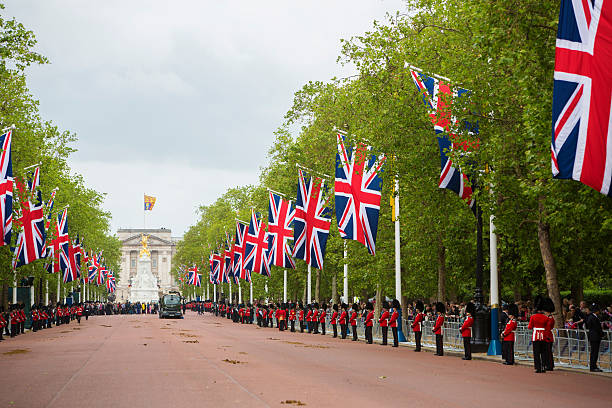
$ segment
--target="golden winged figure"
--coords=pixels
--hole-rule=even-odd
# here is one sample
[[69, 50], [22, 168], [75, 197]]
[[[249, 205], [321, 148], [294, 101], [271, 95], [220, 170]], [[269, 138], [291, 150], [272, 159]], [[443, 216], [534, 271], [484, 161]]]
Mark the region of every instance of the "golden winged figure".
[[150, 257], [150, 252], [148, 248], [148, 242], [149, 236], [144, 234], [141, 234], [141, 243], [142, 247], [139, 254], [141, 257], [144, 253], [145, 254]]

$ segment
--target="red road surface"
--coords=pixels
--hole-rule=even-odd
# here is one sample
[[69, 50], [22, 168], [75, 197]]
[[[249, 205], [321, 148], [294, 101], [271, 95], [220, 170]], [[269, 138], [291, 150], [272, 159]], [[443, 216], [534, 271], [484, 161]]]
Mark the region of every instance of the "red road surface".
[[[97, 316], [79, 325], [75, 322], [0, 342], [0, 407], [58, 407], [79, 406], [87, 408], [104, 407], [293, 407], [300, 403], [315, 407], [341, 406], [432, 407], [612, 407], [611, 380], [605, 377], [562, 371], [536, 375], [530, 366], [508, 366], [488, 361], [464, 361], [452, 356], [438, 357], [429, 352], [416, 353], [410, 348], [394, 348], [336, 339], [320, 335], [280, 332], [276, 329], [236, 324], [226, 319], [209, 315], [200, 316], [188, 311], [185, 320], [159, 320], [156, 315]], [[15, 350], [26, 350], [21, 353], [9, 353]]]

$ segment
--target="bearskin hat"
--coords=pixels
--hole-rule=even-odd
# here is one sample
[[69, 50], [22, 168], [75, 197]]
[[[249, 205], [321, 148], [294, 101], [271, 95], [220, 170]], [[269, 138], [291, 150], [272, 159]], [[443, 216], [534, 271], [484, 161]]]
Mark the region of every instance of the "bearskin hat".
[[466, 313], [468, 313], [473, 316], [475, 313], [475, 307], [474, 303], [470, 302], [469, 301], [466, 305]]
[[444, 314], [446, 310], [445, 305], [443, 302], [437, 302], [435, 306], [435, 308], [436, 312]]
[[342, 308], [343, 309], [348, 309], [348, 304], [344, 303], [343, 302], [341, 306]]
[[425, 311], [424, 310], [424, 304], [421, 300], [417, 300], [415, 304], [415, 309], [419, 310], [421, 312]]
[[540, 311], [544, 310], [544, 299], [542, 296], [538, 295], [534, 300], [534, 310], [536, 311]]
[[315, 309], [319, 309], [319, 305], [316, 301], [313, 305], [313, 306]]
[[359, 310], [359, 305], [357, 303], [353, 303], [352, 305], [352, 309], [355, 311]]
[[401, 308], [401, 304], [400, 303], [397, 299], [393, 299], [392, 303], [392, 307], [396, 309], [400, 309]]
[[555, 311], [555, 307], [554, 303], [551, 298], [547, 297], [543, 299], [543, 310], [549, 313], [553, 313]]
[[508, 315], [515, 316], [513, 317], [518, 317], [519, 310], [517, 305], [513, 303], [509, 304], [508, 305]]
[[385, 300], [384, 302], [383, 300], [382, 307], [385, 309], [389, 309], [389, 302]]
[[371, 302], [367, 302], [366, 307], [367, 310], [374, 310], [374, 306]]

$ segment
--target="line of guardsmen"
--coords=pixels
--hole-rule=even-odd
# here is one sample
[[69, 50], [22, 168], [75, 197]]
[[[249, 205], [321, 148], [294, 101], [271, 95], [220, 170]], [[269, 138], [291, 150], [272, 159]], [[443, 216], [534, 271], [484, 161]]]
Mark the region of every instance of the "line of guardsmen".
[[[44, 306], [44, 304], [32, 305], [30, 310], [31, 330], [34, 332], [47, 328], [51, 328], [54, 323], [57, 327], [62, 324], [69, 324], [71, 320], [76, 320], [80, 324], [81, 318], [84, 314], [87, 320], [90, 313], [90, 307], [81, 303], [68, 305], [59, 302], [55, 305]], [[6, 336], [14, 337], [25, 332], [25, 323], [28, 318], [25, 312], [25, 305], [21, 303], [9, 305], [9, 310], [5, 312], [3, 307], [0, 305], [0, 341], [3, 341], [3, 331]]]
[[[202, 310], [230, 319], [237, 323], [252, 324], [256, 321], [258, 327], [274, 327], [274, 320], [279, 331], [289, 330], [325, 335], [328, 304], [313, 303], [305, 305], [301, 303], [237, 304], [232, 305], [224, 300], [214, 302], [209, 300], [202, 303]], [[344, 303], [331, 305], [330, 323], [334, 338], [340, 337], [345, 340], [352, 332], [352, 341], [358, 341], [357, 328], [357, 319], [363, 319], [365, 331], [364, 336], [368, 344], [373, 344], [374, 306], [371, 302], [367, 302], [362, 310], [356, 302], [351, 305]], [[513, 365], [515, 334], [517, 327], [518, 308], [515, 304], [505, 305], [502, 322], [503, 329], [500, 334], [502, 341], [502, 359], [504, 365]], [[393, 339], [393, 347], [399, 347], [398, 331], [400, 304], [395, 298], [391, 303], [384, 301], [378, 322], [382, 335], [382, 345], [388, 345], [388, 329], [391, 328]], [[474, 321], [475, 305], [470, 301], [466, 306], [466, 316], [459, 329], [463, 341], [464, 351], [463, 360], [472, 360], [471, 345], [472, 332]], [[434, 355], [444, 356], [443, 335], [446, 310], [444, 303], [438, 302], [434, 305], [435, 321], [432, 331], [435, 336], [436, 351]], [[420, 300], [415, 303], [415, 315], [409, 326], [413, 331], [415, 343], [415, 352], [420, 352], [422, 348], [422, 339], [423, 323], [426, 317], [424, 303]], [[546, 322], [548, 329], [545, 341], [550, 345], [542, 347], [546, 352], [545, 365], [549, 371], [553, 369], [552, 356], [552, 327], [554, 327], [554, 320], [550, 311]]]

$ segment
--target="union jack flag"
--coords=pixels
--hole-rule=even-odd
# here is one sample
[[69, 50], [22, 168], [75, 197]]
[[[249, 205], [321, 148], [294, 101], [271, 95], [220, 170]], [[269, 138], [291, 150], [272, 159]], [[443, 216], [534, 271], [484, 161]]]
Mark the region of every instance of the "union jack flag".
[[270, 277], [271, 275], [269, 260], [267, 259], [268, 243], [267, 234], [265, 229], [267, 225], [262, 221], [257, 219], [257, 215], [253, 209], [251, 219], [246, 237], [244, 268], [250, 271]]
[[67, 268], [69, 268], [69, 254], [68, 243], [70, 239], [68, 235], [67, 214], [67, 209], [63, 209], [65, 210], [57, 214], [57, 220], [54, 231], [54, 238], [47, 247], [47, 252], [46, 257], [48, 262], [47, 267], [47, 271], [50, 273], [56, 273], [60, 272], [64, 273]]
[[74, 244], [70, 239], [69, 244], [69, 255], [70, 267], [73, 271], [74, 280], [78, 279], [81, 275], [81, 267], [80, 260], [81, 262], [80, 246], [79, 239], [78, 236]]
[[246, 237], [248, 230], [247, 225], [240, 221], [236, 221], [236, 232], [234, 244], [234, 259], [233, 270], [234, 276], [237, 276], [244, 280], [251, 283], [251, 276], [250, 271], [244, 268], [245, 251]]
[[221, 277], [222, 270], [222, 265], [224, 261], [223, 257], [219, 254], [214, 251], [212, 255], [211, 268], [211, 283], [216, 284], [221, 284], [222, 275]]
[[298, 181], [298, 185], [294, 223], [294, 231], [295, 243], [293, 251], [293, 257], [305, 260], [307, 264], [319, 269], [323, 269], [323, 264], [325, 253], [327, 240], [331, 223], [330, 211], [323, 199], [324, 183], [323, 179], [313, 177], [306, 180], [303, 171], [299, 169]]
[[225, 251], [225, 270], [230, 282], [231, 281], [238, 285], [238, 277], [234, 273], [235, 242], [226, 232], [226, 245], [227, 249]]
[[105, 283], [105, 279], [107, 274], [107, 269], [105, 264], [104, 263], [104, 258], [100, 257], [96, 275], [95, 282], [97, 286], [101, 286]]
[[0, 246], [6, 245], [10, 245], [11, 239], [12, 224], [13, 218], [13, 183], [12, 158], [11, 151], [12, 129], [0, 136], [0, 145], [2, 150], [0, 153], [0, 213], [2, 217], [0, 221]]
[[49, 230], [52, 218], [52, 211], [54, 204], [54, 200], [57, 190], [58, 189], [54, 189], [51, 194], [50, 198], [47, 203], [45, 209], [46, 214], [47, 212], [47, 219], [45, 227], [46, 230]]
[[562, 0], [561, 4], [557, 36], [553, 94], [553, 106], [551, 156], [553, 177], [560, 179], [573, 179], [589, 186], [605, 195], [612, 197], [612, 117], [611, 113], [612, 95], [612, 6], [611, 0]]
[[[89, 283], [89, 262], [90, 260], [89, 251], [84, 251], [83, 258], [83, 263], [85, 271], [85, 273], [82, 273], [82, 281], [85, 285]], [[82, 243], [82, 248], [84, 247], [84, 243]], [[80, 269], [83, 270], [83, 268]]]
[[98, 271], [100, 267], [99, 261], [100, 255], [98, 254], [92, 254], [91, 261], [88, 268], [88, 281], [97, 283], [97, 279]]
[[[464, 150], [468, 150], [468, 145], [453, 142], [449, 136], [455, 138], [454, 134], [450, 132], [453, 119], [451, 115], [451, 109], [452, 101], [455, 96], [461, 96], [469, 91], [460, 88], [455, 95], [445, 80], [430, 77], [411, 68], [410, 73], [413, 80], [418, 89], [422, 93], [424, 103], [430, 111], [430, 115], [437, 137], [441, 160], [441, 172], [439, 180], [439, 188], [452, 190], [472, 208], [474, 204], [472, 188], [469, 184], [468, 178], [460, 169], [456, 169], [448, 156], [449, 151], [461, 146]], [[477, 127], [472, 125], [472, 131], [477, 134]]]
[[221, 249], [220, 254], [219, 254], [221, 258], [220, 269], [220, 279], [221, 283], [230, 283], [229, 276], [229, 272], [227, 268], [228, 260], [229, 262], [228, 254], [229, 248], [225, 245], [228, 243], [223, 243]]
[[345, 146], [345, 135], [337, 133], [338, 152], [336, 157], [335, 190], [336, 217], [341, 238], [355, 240], [365, 245], [369, 252], [374, 256], [381, 199], [382, 180], [378, 174], [384, 162], [384, 157], [378, 158], [374, 155], [368, 155], [370, 148], [362, 143], [354, 150]]
[[270, 191], [269, 194], [268, 252], [267, 256], [271, 265], [295, 269], [295, 263], [292, 257], [293, 251], [289, 243], [293, 241], [293, 222], [295, 215], [295, 209], [290, 202], [283, 200], [280, 195]]
[[[27, 198], [21, 201], [21, 217], [19, 221], [22, 226], [22, 230], [18, 236], [14, 254], [13, 267], [16, 268], [30, 263], [37, 259], [45, 258], [46, 252], [46, 235], [41, 191], [39, 190], [34, 193], [37, 198], [36, 203], [33, 203], [31, 199]], [[28, 197], [31, 195], [25, 191], [26, 189], [22, 183], [17, 182], [17, 187], [23, 197]]]
[[188, 280], [188, 284], [198, 287], [201, 287], [201, 274], [198, 273], [199, 271], [196, 265], [192, 266], [194, 267], [188, 269], [189, 275]]
[[108, 292], [109, 293], [113, 293], [116, 289], [116, 284], [114, 274], [110, 269], [107, 273], [106, 287]]

